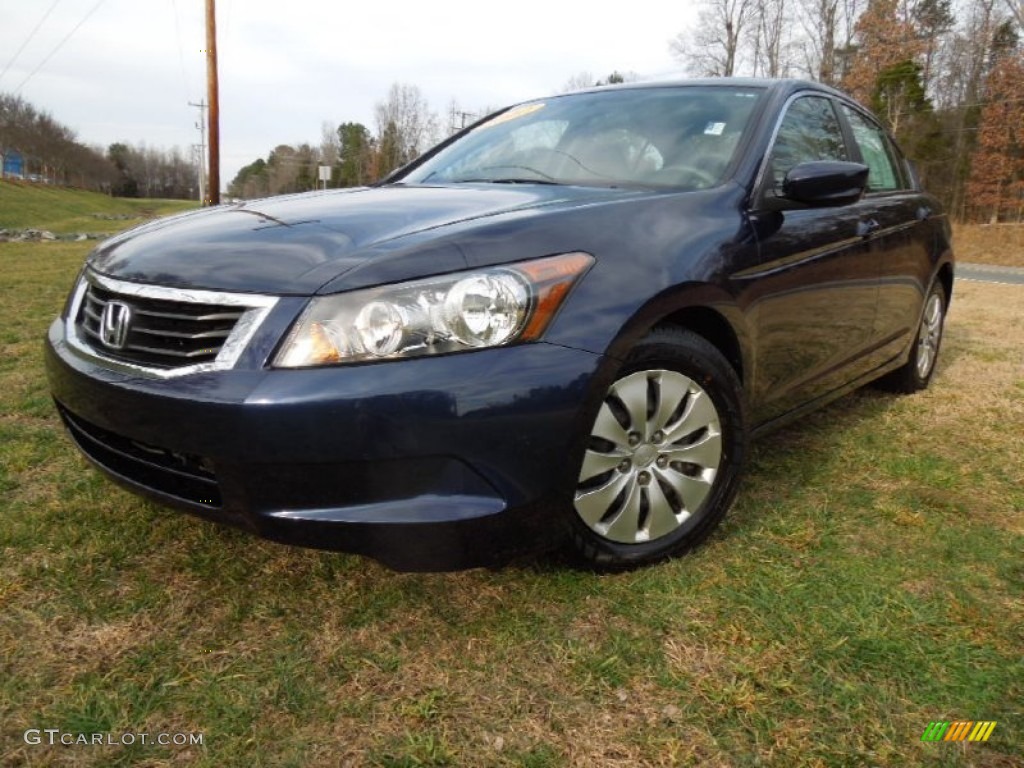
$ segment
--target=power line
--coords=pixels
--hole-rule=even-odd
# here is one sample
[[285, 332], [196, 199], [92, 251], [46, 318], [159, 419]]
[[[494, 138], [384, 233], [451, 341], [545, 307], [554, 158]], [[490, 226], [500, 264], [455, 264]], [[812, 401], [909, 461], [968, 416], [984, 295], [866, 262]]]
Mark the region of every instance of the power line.
[[929, 111], [925, 112], [919, 111], [903, 111], [892, 114], [892, 117], [896, 118], [909, 117], [927, 114], [936, 117], [940, 117], [947, 113], [962, 110], [971, 109], [977, 107], [986, 107], [993, 104], [1012, 104], [1024, 102], [1024, 98], [1014, 98], [1010, 99], [992, 99], [988, 101], [954, 104], [938, 107], [934, 107]]
[[34, 37], [42, 25], [50, 15], [57, 5], [59, 4], [60, 0], [55, 0], [32, 30], [28, 36], [9, 61], [0, 74], [0, 81]]
[[32, 78], [60, 49], [99, 8], [106, 0], [99, 0], [76, 25], [22, 82], [14, 92], [16, 96]]

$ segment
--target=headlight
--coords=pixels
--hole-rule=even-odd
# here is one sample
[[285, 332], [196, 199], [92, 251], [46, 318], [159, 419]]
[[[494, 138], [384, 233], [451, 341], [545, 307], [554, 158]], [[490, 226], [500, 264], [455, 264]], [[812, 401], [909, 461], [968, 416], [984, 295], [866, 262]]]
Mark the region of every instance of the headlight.
[[276, 367], [301, 367], [456, 352], [537, 339], [544, 332], [573, 285], [592, 263], [594, 258], [584, 253], [570, 253], [546, 258], [323, 297], [314, 298], [296, 322], [273, 362]]

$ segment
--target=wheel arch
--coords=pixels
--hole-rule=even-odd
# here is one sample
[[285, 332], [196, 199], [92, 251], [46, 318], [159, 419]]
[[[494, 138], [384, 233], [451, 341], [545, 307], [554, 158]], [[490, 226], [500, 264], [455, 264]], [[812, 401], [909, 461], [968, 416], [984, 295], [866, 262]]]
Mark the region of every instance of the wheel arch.
[[624, 360], [632, 348], [654, 329], [664, 327], [674, 327], [688, 330], [700, 336], [710, 343], [724, 356], [736, 373], [742, 384], [747, 385], [752, 369], [752, 343], [743, 312], [732, 297], [719, 286], [708, 284], [691, 284], [679, 290], [662, 293], [650, 301], [627, 322], [606, 353], [619, 360]]
[[738, 335], [726, 317], [711, 307], [705, 306], [690, 306], [676, 311], [660, 320], [654, 327], [673, 326], [691, 331], [702, 337], [715, 346], [732, 366], [741, 382], [746, 382], [744, 356]]
[[945, 295], [946, 306], [949, 307], [951, 301], [953, 288], [954, 276], [953, 264], [947, 260], [939, 269], [937, 273], [936, 278], [943, 287]]

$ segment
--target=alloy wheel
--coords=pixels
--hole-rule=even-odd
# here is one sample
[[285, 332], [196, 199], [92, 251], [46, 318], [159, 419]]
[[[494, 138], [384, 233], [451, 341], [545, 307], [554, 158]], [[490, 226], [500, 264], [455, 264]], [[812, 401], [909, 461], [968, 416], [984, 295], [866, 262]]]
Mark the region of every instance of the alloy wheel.
[[935, 362], [941, 336], [943, 307], [942, 309], [942, 297], [937, 293], [933, 292], [930, 296], [926, 305], [919, 334], [917, 356], [917, 373], [920, 379], [927, 379]]
[[575, 500], [576, 513], [592, 531], [607, 540], [628, 544], [649, 542], [671, 534], [697, 513], [712, 488], [723, 458], [721, 426], [718, 412], [709, 394], [692, 379], [676, 371], [658, 369], [635, 372], [620, 379], [611, 386], [595, 420], [578, 479]]

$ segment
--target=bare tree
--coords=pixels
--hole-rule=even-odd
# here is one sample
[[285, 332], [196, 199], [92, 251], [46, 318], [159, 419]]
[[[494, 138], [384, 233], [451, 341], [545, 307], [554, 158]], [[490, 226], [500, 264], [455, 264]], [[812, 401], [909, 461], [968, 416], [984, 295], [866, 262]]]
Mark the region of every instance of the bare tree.
[[563, 93], [610, 85], [636, 82], [640, 80], [640, 75], [633, 71], [622, 72], [615, 70], [603, 78], [596, 78], [589, 72], [580, 72], [568, 79], [559, 91]]
[[1023, 32], [1024, 30], [1024, 0], [1004, 0], [1012, 16]]
[[434, 143], [438, 132], [437, 116], [431, 111], [419, 88], [413, 85], [396, 83], [391, 86], [387, 99], [376, 104], [375, 113], [378, 140], [382, 155], [380, 173], [384, 174], [412, 160]]
[[561, 87], [560, 92], [565, 93], [594, 87], [596, 83], [596, 79], [592, 73], [586, 71], [582, 71], [571, 76]]
[[333, 167], [338, 162], [340, 151], [340, 143], [337, 128], [328, 121], [323, 121], [321, 127], [321, 141], [319, 146], [320, 156], [320, 162], [325, 165]]
[[926, 91], [931, 91], [936, 58], [942, 41], [945, 35], [955, 24], [951, 0], [915, 0], [909, 9], [915, 26], [924, 45], [922, 80]]
[[747, 26], [754, 14], [754, 0], [703, 0], [696, 30], [681, 33], [670, 42], [670, 51], [681, 62], [703, 75], [728, 77], [736, 74], [740, 63], [741, 46]]
[[798, 13], [803, 31], [804, 67], [808, 75], [824, 83], [835, 86], [840, 82], [844, 74], [845, 55], [850, 51], [854, 28], [860, 5], [859, 0], [801, 0]]
[[932, 76], [934, 98], [937, 107], [954, 109], [963, 104], [976, 104], [980, 101], [983, 82], [990, 62], [990, 46], [1003, 19], [997, 8], [998, 0], [973, 0], [960, 26], [947, 36], [936, 52]]
[[788, 8], [786, 0], [754, 0], [754, 9], [753, 13], [754, 25], [752, 29], [753, 44], [753, 75], [773, 78], [784, 77], [789, 73], [790, 63], [788, 58], [789, 50], [789, 29]]

